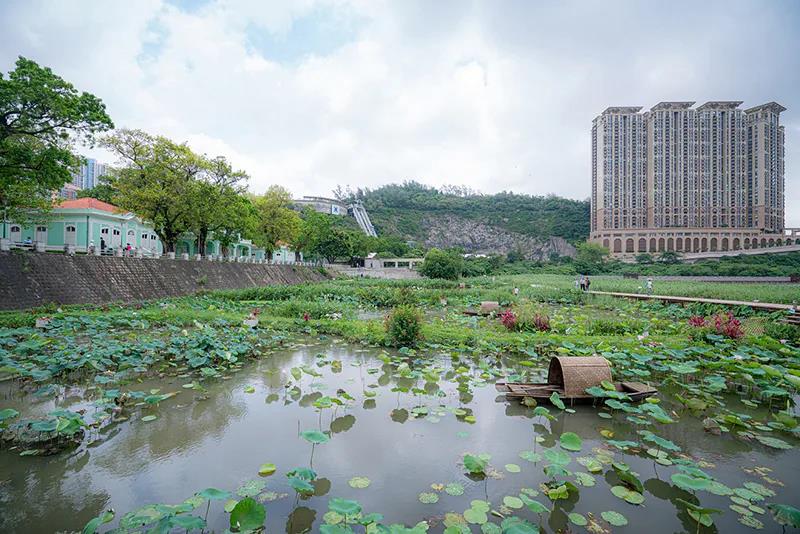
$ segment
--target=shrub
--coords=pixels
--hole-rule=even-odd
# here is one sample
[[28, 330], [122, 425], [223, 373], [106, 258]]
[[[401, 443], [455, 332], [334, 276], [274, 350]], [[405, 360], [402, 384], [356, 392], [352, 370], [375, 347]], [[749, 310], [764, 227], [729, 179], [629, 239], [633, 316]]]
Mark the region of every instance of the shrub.
[[398, 347], [415, 347], [422, 339], [422, 315], [415, 307], [408, 305], [402, 305], [394, 308], [387, 317], [385, 322], [385, 326], [387, 337], [387, 341], [390, 345]]
[[463, 258], [458, 254], [454, 252], [448, 252], [433, 248], [428, 251], [425, 257], [423, 264], [419, 269], [419, 273], [428, 278], [435, 278], [451, 280], [456, 280], [462, 275], [463, 269]]

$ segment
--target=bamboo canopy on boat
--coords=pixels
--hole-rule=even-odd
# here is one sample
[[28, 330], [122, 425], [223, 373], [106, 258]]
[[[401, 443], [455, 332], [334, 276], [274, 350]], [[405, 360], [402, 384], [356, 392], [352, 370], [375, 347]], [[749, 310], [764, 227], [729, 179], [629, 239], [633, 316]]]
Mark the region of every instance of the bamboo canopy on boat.
[[551, 357], [548, 374], [548, 383], [562, 387], [566, 397], [581, 396], [586, 396], [586, 388], [599, 385], [603, 380], [611, 382], [612, 378], [610, 366], [605, 358], [598, 356], [590, 357]]

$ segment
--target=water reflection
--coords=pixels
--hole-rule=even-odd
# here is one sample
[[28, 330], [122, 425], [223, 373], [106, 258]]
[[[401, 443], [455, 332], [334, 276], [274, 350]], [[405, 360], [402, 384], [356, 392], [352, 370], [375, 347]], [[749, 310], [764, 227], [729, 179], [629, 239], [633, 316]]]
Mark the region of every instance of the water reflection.
[[[555, 421], [533, 416], [533, 409], [515, 403], [497, 402], [493, 385], [467, 380], [462, 376], [480, 377], [500, 363], [461, 355], [455, 359], [448, 355], [405, 362], [401, 369], [378, 359], [382, 351], [359, 352], [340, 344], [309, 345], [275, 353], [230, 375], [227, 380], [207, 380], [203, 394], [179, 387], [190, 379], [167, 378], [134, 385], [139, 390], [180, 391], [156, 408], [130, 409], [131, 420], [104, 427], [99, 444], [49, 458], [22, 458], [9, 451], [0, 451], [0, 532], [76, 530], [107, 507], [116, 508], [118, 515], [149, 503], [176, 503], [207, 486], [233, 490], [256, 476], [262, 462], [276, 463], [279, 472], [268, 480], [268, 491], [295, 496], [284, 474], [295, 467], [313, 465], [318, 474], [313, 495], [303, 498], [281, 498], [267, 503], [267, 532], [318, 531], [330, 497], [356, 499], [369, 511], [381, 512], [388, 522], [412, 524], [422, 519], [468, 508], [472, 499], [486, 499], [499, 506], [505, 496], [518, 495], [521, 487], [537, 489], [547, 479], [541, 469], [547, 461], [529, 462], [519, 452], [557, 447], [561, 432], [576, 432], [583, 440], [582, 456], [593, 456], [595, 448], [608, 448], [599, 430], [613, 430], [615, 439], [632, 439], [639, 428], [619, 416], [613, 420], [600, 419], [593, 406], [576, 406], [574, 415], [549, 407]], [[541, 492], [537, 498], [555, 509], [543, 526], [548, 531], [571, 528], [566, 515], [571, 512], [597, 516], [602, 510], [619, 510], [629, 518], [631, 533], [644, 526], [656, 532], [696, 531], [696, 524], [676, 499], [696, 502], [691, 494], [668, 483], [675, 466], [661, 466], [643, 454], [610, 450], [609, 455], [630, 465], [644, 483], [645, 504], [633, 507], [611, 494], [610, 487], [620, 481], [605, 465], [606, 476], [596, 474], [596, 483], [552, 504]], [[775, 501], [789, 502], [800, 488], [800, 468], [793, 451], [773, 451], [703, 432], [700, 420], [686, 415], [678, 425], [660, 425], [657, 432], [696, 458], [710, 458], [716, 465], [709, 471], [733, 488], [747, 478], [741, 467], [769, 466], [785, 484]], [[0, 384], [0, 392], [19, 405], [44, 413], [56, 407], [90, 406], [98, 391], [84, 395], [74, 388], [31, 405], [31, 397]], [[466, 477], [460, 461], [464, 452], [491, 454], [490, 477]], [[422, 505], [416, 497], [434, 484], [463, 484], [464, 495], [440, 494], [439, 504]], [[329, 431], [330, 442], [312, 446], [299, 436], [301, 430]], [[742, 527], [730, 512], [714, 518], [720, 533]], [[225, 531], [228, 515], [218, 509], [209, 516], [210, 530]], [[326, 396], [345, 398], [342, 392], [355, 399], [322, 410], [313, 404]], [[727, 509], [727, 497], [702, 495], [703, 505]], [[373, 480], [368, 490], [351, 488], [346, 482], [356, 475]], [[322, 375], [293, 377], [290, 369], [304, 365]], [[522, 473], [504, 473], [502, 465], [520, 463]], [[540, 518], [524, 509], [513, 512], [538, 524]], [[420, 377], [435, 366], [443, 371], [439, 377]], [[147, 424], [139, 418], [150, 412], [159, 418]], [[681, 409], [666, 398], [664, 410]], [[583, 471], [573, 456], [570, 471]], [[254, 386], [255, 393], [244, 393], [246, 386]], [[470, 370], [464, 373], [454, 371], [461, 366]]]

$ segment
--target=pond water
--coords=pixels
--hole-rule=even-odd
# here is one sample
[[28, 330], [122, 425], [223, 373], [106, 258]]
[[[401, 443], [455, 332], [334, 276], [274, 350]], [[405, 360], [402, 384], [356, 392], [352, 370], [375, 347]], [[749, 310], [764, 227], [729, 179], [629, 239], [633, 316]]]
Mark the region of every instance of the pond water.
[[[265, 356], [223, 379], [207, 381], [204, 394], [180, 387], [192, 379], [174, 377], [131, 384], [126, 388], [179, 392], [156, 407], [125, 409], [131, 419], [105, 426], [97, 443], [47, 457], [19, 457], [18, 451], [0, 450], [0, 532], [38, 533], [81, 530], [85, 523], [109, 507], [118, 512], [113, 527], [124, 513], [150, 503], [177, 504], [204, 488], [215, 487], [233, 492], [253, 478], [267, 483], [261, 495], [267, 510], [266, 532], [318, 532], [331, 497], [359, 500], [365, 512], [381, 512], [385, 524], [430, 521], [432, 533], [443, 531], [442, 519], [447, 512], [463, 513], [474, 499], [486, 500], [499, 511], [505, 496], [518, 496], [522, 487], [537, 490], [548, 479], [541, 468], [547, 461], [530, 462], [520, 457], [520, 452], [558, 448], [558, 435], [571, 430], [583, 439], [581, 452], [570, 453], [569, 471], [586, 471], [574, 458], [593, 455], [592, 448], [601, 447], [614, 451], [614, 460], [627, 462], [644, 483], [644, 504], [635, 507], [612, 495], [609, 488], [618, 483], [609, 465], [594, 476], [596, 484], [565, 500], [555, 501], [554, 511], [543, 519], [543, 530], [553, 532], [559, 529], [586, 530], [568, 523], [567, 513], [593, 514], [599, 523], [613, 532], [695, 532], [696, 524], [675, 500], [694, 498], [669, 480], [676, 467], [659, 465], [644, 454], [634, 455], [609, 448], [599, 430], [613, 430], [615, 440], [636, 439], [635, 428], [619, 414], [611, 420], [601, 419], [593, 406], [575, 406], [572, 415], [550, 408], [557, 419], [550, 422], [517, 403], [498, 402], [494, 385], [478, 379], [471, 382], [470, 392], [458, 392], [454, 369], [481, 361], [463, 357], [455, 364], [449, 355], [426, 357], [426, 366], [437, 365], [443, 372], [436, 385], [399, 376], [398, 367], [380, 360], [381, 350], [313, 340]], [[660, 426], [659, 434], [680, 446], [718, 480], [734, 489], [746, 481], [765, 482], [747, 469], [766, 468], [777, 496], [767, 500], [797, 505], [800, 488], [800, 463], [794, 450], [775, 450], [704, 432], [700, 420], [686, 414], [677, 424]], [[76, 386], [54, 399], [38, 399], [9, 382], [0, 385], [1, 406], [19, 409], [23, 416], [43, 415], [56, 408], [92, 409], [91, 394]], [[707, 533], [749, 531], [729, 508], [729, 497], [700, 492], [702, 505], [723, 510]], [[284, 473], [298, 467], [311, 467], [318, 473], [315, 496], [298, 499]], [[489, 476], [480, 481], [467, 476], [461, 459], [464, 453], [491, 454]], [[221, 532], [228, 528], [228, 515], [223, 510], [224, 501], [213, 501], [207, 519], [212, 531]], [[355, 399], [350, 405], [318, 410], [312, 403], [323, 395], [334, 397], [342, 389]], [[628, 517], [628, 526], [611, 527], [599, 518], [602, 511], [617, 511]], [[313, 446], [300, 436], [301, 430], [330, 431], [330, 441]], [[318, 371], [321, 376], [304, 375], [298, 382], [290, 370], [301, 366]], [[260, 464], [274, 462], [278, 471], [270, 477], [258, 477]], [[504, 511], [539, 523], [538, 516], [523, 508]], [[370, 479], [368, 488], [353, 488], [348, 482], [355, 476]], [[425, 388], [426, 395], [392, 391], [396, 386]], [[423, 492], [438, 494], [437, 503], [423, 504], [417, 496]], [[765, 523], [765, 532], [781, 530], [766, 514], [757, 516]], [[431, 484], [453, 484], [453, 494], [432, 489]], [[541, 492], [534, 498], [551, 508], [553, 504]], [[140, 420], [146, 413], [159, 416], [149, 423]], [[505, 464], [518, 464], [521, 472], [509, 472]], [[481, 373], [474, 367], [466, 374], [476, 379]], [[461, 408], [476, 419], [467, 423], [462, 412]], [[665, 410], [674, 407], [665, 399]], [[197, 509], [202, 517], [206, 504]]]

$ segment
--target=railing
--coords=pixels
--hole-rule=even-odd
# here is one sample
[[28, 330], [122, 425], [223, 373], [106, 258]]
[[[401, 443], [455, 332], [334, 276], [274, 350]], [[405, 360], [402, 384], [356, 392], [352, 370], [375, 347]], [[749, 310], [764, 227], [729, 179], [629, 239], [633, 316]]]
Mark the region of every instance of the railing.
[[313, 267], [324, 267], [327, 263], [316, 261], [276, 261], [263, 258], [259, 259], [254, 256], [235, 256], [209, 255], [203, 256], [199, 254], [191, 255], [187, 253], [176, 254], [175, 252], [161, 254], [148, 249], [134, 249], [126, 250], [121, 247], [113, 248], [107, 247], [103, 249], [87, 247], [79, 247], [72, 245], [49, 245], [39, 242], [13, 242], [3, 238], [0, 242], [0, 251], [18, 250], [36, 253], [60, 253], [68, 255], [82, 254], [90, 256], [123, 257], [142, 259], [162, 259], [184, 261], [210, 261], [270, 265], [283, 265]]

